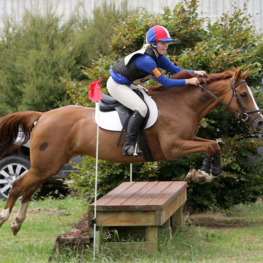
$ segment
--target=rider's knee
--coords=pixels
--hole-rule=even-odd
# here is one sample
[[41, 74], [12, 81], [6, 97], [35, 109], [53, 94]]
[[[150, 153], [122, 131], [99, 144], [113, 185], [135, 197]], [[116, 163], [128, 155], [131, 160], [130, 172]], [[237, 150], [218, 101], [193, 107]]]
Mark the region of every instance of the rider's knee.
[[143, 118], [144, 117], [145, 117], [147, 113], [148, 110], [146, 105], [145, 104], [141, 104], [137, 109]]

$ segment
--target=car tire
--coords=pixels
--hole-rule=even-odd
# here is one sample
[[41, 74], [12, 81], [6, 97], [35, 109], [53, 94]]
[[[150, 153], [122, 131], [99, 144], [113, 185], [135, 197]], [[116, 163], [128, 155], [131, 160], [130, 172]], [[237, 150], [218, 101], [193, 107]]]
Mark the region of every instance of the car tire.
[[29, 157], [25, 156], [10, 156], [3, 158], [0, 162], [0, 199], [5, 200], [7, 200], [14, 181], [25, 174], [30, 168], [31, 166], [30, 162]]

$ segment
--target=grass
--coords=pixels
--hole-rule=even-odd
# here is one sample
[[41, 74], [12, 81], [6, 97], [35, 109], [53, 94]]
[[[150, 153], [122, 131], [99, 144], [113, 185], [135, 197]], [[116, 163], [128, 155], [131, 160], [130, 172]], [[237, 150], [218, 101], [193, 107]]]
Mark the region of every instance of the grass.
[[[87, 206], [78, 199], [68, 197], [64, 199], [58, 200], [47, 198], [45, 200], [33, 201], [30, 204], [27, 217], [22, 226], [19, 233], [14, 237], [10, 228], [10, 224], [18, 210], [20, 203], [18, 200], [10, 218], [0, 229], [0, 263], [27, 262], [46, 262], [49, 256], [57, 236], [64, 233], [70, 229], [76, 224], [87, 209]], [[0, 200], [0, 206], [4, 207], [4, 202]]]
[[[249, 204], [247, 205], [239, 205], [226, 212], [211, 212], [187, 216], [184, 223], [171, 239], [165, 236], [163, 236], [159, 246], [160, 250], [156, 253], [148, 253], [144, 251], [135, 242], [133, 249], [128, 251], [120, 247], [112, 249], [101, 243], [101, 253], [96, 257], [96, 262], [147, 262], [151, 263], [170, 262], [198, 262], [215, 263], [236, 262], [240, 263], [244, 262], [263, 262], [263, 204]], [[87, 206], [78, 199], [67, 197], [66, 199], [60, 200], [55, 200], [48, 198], [42, 201], [35, 201], [31, 203], [28, 216], [19, 233], [14, 237], [11, 232], [9, 224], [11, 220], [2, 226], [0, 230], [0, 263], [18, 262], [47, 262], [54, 243], [57, 236], [64, 233], [73, 227], [78, 221], [86, 210]], [[85, 253], [74, 253], [69, 250], [63, 254], [55, 253], [53, 262], [88, 262], [92, 261], [92, 250], [90, 249]], [[14, 208], [18, 211], [18, 203]], [[2, 208], [5, 202], [0, 202]]]

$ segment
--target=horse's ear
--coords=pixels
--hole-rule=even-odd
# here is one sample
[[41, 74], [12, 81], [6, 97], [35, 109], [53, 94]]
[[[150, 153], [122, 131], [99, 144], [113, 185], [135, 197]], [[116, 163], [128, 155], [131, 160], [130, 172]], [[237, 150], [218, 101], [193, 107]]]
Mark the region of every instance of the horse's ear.
[[237, 80], [241, 78], [241, 68], [237, 69], [234, 73], [233, 79], [235, 83], [236, 82], [239, 81]]
[[246, 79], [249, 71], [249, 69], [248, 69], [243, 73], [241, 75], [241, 79]]

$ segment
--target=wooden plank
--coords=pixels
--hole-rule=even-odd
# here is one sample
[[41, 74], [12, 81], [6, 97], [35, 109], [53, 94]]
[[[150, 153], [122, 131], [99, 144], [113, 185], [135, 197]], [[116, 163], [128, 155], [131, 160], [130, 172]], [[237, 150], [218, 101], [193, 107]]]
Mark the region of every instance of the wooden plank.
[[[97, 201], [97, 205], [100, 206], [105, 205], [111, 200], [133, 185], [136, 182], [124, 182], [101, 198], [98, 200]], [[92, 203], [89, 207], [89, 209], [94, 210], [94, 207], [95, 203]]]
[[183, 222], [183, 215], [182, 210], [183, 212], [183, 206], [185, 205], [183, 205], [178, 209], [177, 209], [175, 213], [171, 216], [171, 223], [173, 230], [177, 229]]
[[162, 217], [161, 215], [160, 225], [161, 225], [173, 215], [186, 201], [187, 197], [186, 196], [186, 189], [170, 203], [168, 207], [167, 205], [163, 210]]
[[141, 191], [145, 193], [144, 187], [145, 188], [149, 182], [136, 182], [127, 189], [114, 198], [109, 201], [105, 206], [120, 206], [126, 201], [139, 191], [141, 190]]
[[158, 227], [156, 226], [148, 226], [150, 227], [146, 227], [146, 242], [158, 242]]
[[170, 204], [181, 192], [185, 190], [187, 186], [187, 182], [179, 181], [171, 183], [166, 189], [165, 189], [161, 192], [152, 200], [148, 204], [148, 205], [159, 206], [161, 205], [163, 208]]
[[155, 224], [155, 212], [153, 211], [116, 211], [112, 212], [97, 212], [97, 226], [149, 226], [154, 226]]
[[[136, 200], [133, 204], [133, 206], [146, 206], [157, 196], [169, 186], [173, 182], [158, 182], [158, 184], [157, 184], [143, 195], [140, 199]], [[147, 210], [147, 207], [146, 208]]]
[[[104, 205], [97, 205], [97, 210], [106, 212], [109, 211], [125, 211], [123, 210], [132, 211], [146, 211], [159, 210], [166, 206], [182, 191], [187, 188], [187, 183], [178, 181], [179, 182], [150, 182], [149, 181], [147, 185], [146, 182], [134, 183], [131, 186], [114, 197], [113, 196], [109, 199], [107, 199], [107, 203]], [[101, 199], [105, 200], [105, 196], [97, 201], [97, 204], [101, 204]], [[89, 207], [94, 211], [94, 203]], [[140, 190], [136, 192], [137, 186], [137, 183]], [[145, 185], [145, 188], [140, 186]], [[135, 194], [132, 194], [134, 189]], [[128, 194], [126, 196], [126, 190]]]
[[[123, 201], [122, 206], [133, 206], [136, 201], [141, 198], [142, 198], [142, 196], [155, 186], [155, 185], [159, 183], [155, 181], [156, 182], [148, 182], [148, 184], [142, 189], [138, 191], [128, 199], [124, 202]], [[136, 206], [134, 206], [134, 209], [136, 209]]]

